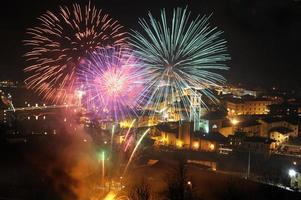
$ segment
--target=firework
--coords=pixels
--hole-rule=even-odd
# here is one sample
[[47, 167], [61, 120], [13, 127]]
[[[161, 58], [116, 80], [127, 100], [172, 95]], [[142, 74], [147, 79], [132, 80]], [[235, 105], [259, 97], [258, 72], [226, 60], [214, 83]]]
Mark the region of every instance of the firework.
[[125, 175], [127, 171], [129, 166], [130, 166], [132, 160], [135, 154], [135, 153], [140, 145], [144, 138], [148, 133], [150, 130], [150, 128], [148, 128], [141, 136], [137, 142], [133, 150], [127, 163], [123, 173], [123, 177]]
[[216, 99], [209, 88], [220, 86], [226, 80], [217, 71], [228, 69], [223, 62], [229, 59], [226, 49], [226, 41], [220, 38], [222, 32], [217, 30], [217, 28], [211, 28], [208, 23], [209, 17], [201, 17], [199, 16], [194, 19], [190, 16], [190, 12], [185, 9], [178, 8], [173, 11], [171, 19], [169, 20], [164, 10], [161, 11], [161, 16], [158, 21], [149, 12], [149, 21], [140, 18], [139, 23], [144, 31], [143, 32], [133, 31], [130, 43], [134, 49], [136, 55], [144, 62], [145, 66], [149, 72], [149, 77], [146, 84], [147, 86], [142, 96], [148, 96], [149, 98], [145, 108], [159, 112], [166, 113], [166, 117], [175, 112], [180, 112], [180, 118], [191, 113], [191, 106], [198, 103], [203, 104], [203, 100], [200, 98], [202, 94], [212, 100]]
[[105, 48], [92, 54], [88, 62], [81, 66], [78, 74], [80, 83], [84, 89], [85, 93], [84, 103], [89, 111], [95, 113], [99, 114], [99, 116], [116, 121], [125, 117], [132, 115], [139, 104], [138, 100], [141, 100], [140, 95], [144, 86], [144, 78], [145, 72], [142, 65], [140, 63], [131, 53], [128, 49], [118, 48], [113, 47], [111, 48]]
[[126, 37], [122, 26], [116, 21], [112, 19], [106, 14], [96, 8], [89, 3], [89, 4], [82, 7], [78, 4], [74, 4], [70, 7], [62, 6], [57, 13], [48, 11], [38, 18], [38, 26], [28, 29], [27, 34], [29, 38], [23, 42], [31, 49], [25, 55], [30, 65], [24, 69], [30, 75], [25, 81], [28, 87], [35, 90], [47, 100], [55, 101], [66, 100], [68, 92], [71, 92], [76, 81], [76, 70], [80, 62], [86, 59], [86, 56], [100, 48], [115, 45], [124, 45]]
[[136, 120], [135, 118], [131, 123], [125, 135], [124, 141], [126, 142], [130, 132]]

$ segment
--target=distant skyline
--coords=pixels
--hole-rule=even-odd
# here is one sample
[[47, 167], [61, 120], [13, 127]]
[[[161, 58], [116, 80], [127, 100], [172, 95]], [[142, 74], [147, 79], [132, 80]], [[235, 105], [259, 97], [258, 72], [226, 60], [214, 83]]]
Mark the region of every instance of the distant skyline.
[[[228, 42], [228, 50], [232, 59], [228, 64], [231, 69], [224, 74], [229, 82], [240, 82], [257, 86], [265, 86], [278, 85], [294, 87], [301, 87], [301, 80], [299, 76], [301, 45], [301, 2], [294, 0], [183, 0], [162, 0], [158, 2], [151, 1], [123, 0], [93, 0], [91, 3], [102, 9], [112, 17], [116, 19], [129, 30], [139, 28], [138, 23], [138, 17], [146, 18], [149, 10], [155, 15], [159, 14], [160, 9], [165, 8], [170, 13], [171, 9], [179, 6], [184, 7], [187, 5], [192, 12], [192, 16], [213, 14], [210, 21], [212, 26], [217, 26], [219, 29], [224, 31], [224, 36]], [[47, 10], [57, 10], [60, 5], [69, 5], [75, 2], [82, 4], [89, 2], [84, 0], [80, 1], [46, 0], [42, 1], [36, 0], [19, 1], [13, 0], [1, 2], [0, 15], [0, 21], [1, 25], [0, 30], [0, 79], [12, 79], [19, 80], [24, 78], [23, 69], [27, 64], [22, 56], [27, 49], [22, 45], [22, 40], [26, 39], [25, 35], [26, 29], [34, 26], [37, 22], [36, 18], [42, 14]]]

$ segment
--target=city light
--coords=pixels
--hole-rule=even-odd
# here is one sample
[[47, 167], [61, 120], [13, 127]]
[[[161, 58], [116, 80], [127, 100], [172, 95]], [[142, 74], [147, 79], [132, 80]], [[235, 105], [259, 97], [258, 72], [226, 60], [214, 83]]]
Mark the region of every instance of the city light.
[[238, 120], [234, 118], [234, 119], [231, 120], [231, 123], [234, 125], [236, 125], [240, 122]]
[[199, 149], [199, 142], [194, 142], [193, 145], [194, 150], [195, 149]]
[[116, 196], [116, 194], [114, 192], [110, 191], [106, 196], [104, 199], [105, 200], [114, 200]]
[[104, 184], [105, 178], [105, 153], [103, 150], [101, 155], [102, 165], [102, 181]]
[[297, 173], [294, 169], [289, 169], [288, 174], [290, 177], [295, 177]]
[[182, 140], [178, 140], [176, 141], [176, 145], [178, 148], [182, 148], [183, 146], [183, 141]]
[[215, 145], [214, 144], [211, 144], [210, 143], [209, 148], [212, 152], [215, 148]]

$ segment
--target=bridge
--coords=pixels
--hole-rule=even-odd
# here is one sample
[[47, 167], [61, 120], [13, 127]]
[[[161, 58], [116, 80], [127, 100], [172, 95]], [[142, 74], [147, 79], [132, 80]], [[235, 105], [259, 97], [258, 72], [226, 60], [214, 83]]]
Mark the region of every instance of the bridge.
[[16, 107], [11, 106], [3, 111], [3, 122], [8, 124], [10, 127], [16, 121], [22, 121], [28, 119], [30, 119], [33, 115], [37, 120], [41, 115], [45, 119], [46, 114], [47, 115], [51, 115], [58, 114], [57, 112], [52, 112], [56, 109], [66, 109], [79, 108], [80, 106], [72, 104], [56, 105], [44, 105], [46, 104], [40, 105], [36, 104], [35, 106], [19, 107], [15, 108]]
[[49, 109], [66, 108], [75, 108], [80, 106], [76, 105], [72, 105], [74, 104], [68, 105], [70, 104], [58, 105], [46, 105], [38, 106], [36, 103], [36, 106], [19, 107], [19, 108], [10, 107], [10, 108], [4, 110], [4, 113], [11, 112], [21, 111], [25, 111], [42, 110]]

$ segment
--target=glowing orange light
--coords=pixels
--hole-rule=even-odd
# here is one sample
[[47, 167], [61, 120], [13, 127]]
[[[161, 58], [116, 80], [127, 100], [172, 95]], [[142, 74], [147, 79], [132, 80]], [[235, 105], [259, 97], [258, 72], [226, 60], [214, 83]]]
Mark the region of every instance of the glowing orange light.
[[236, 125], [240, 122], [236, 119], [232, 119], [231, 122], [233, 125]]
[[194, 142], [193, 145], [194, 150], [195, 149], [199, 149], [199, 142]]

